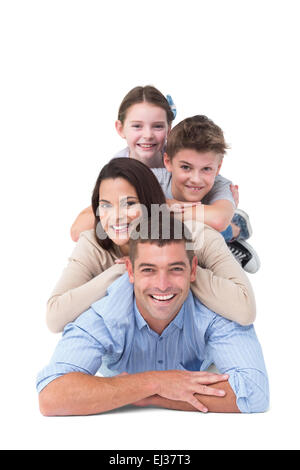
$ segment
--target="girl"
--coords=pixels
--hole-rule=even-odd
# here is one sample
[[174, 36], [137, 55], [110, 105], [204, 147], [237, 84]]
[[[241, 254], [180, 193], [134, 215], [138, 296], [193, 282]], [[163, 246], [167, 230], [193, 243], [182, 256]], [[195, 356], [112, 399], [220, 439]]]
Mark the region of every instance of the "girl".
[[[157, 179], [147, 166], [135, 159], [125, 159], [121, 157], [111, 160], [101, 171], [95, 185], [92, 198], [92, 208], [94, 220], [94, 229], [83, 232], [47, 304], [47, 325], [52, 332], [60, 332], [66, 324], [74, 320], [94, 302], [105, 295], [108, 287], [114, 280], [125, 272], [125, 264], [115, 264], [116, 260], [128, 254], [130, 232], [141, 214], [141, 208], [146, 209], [149, 216], [152, 204], [165, 204], [166, 200]], [[241, 267], [233, 258], [220, 234], [207, 226], [202, 226], [202, 234], [203, 246], [195, 252], [198, 258], [197, 279], [192, 286], [193, 292], [207, 307], [231, 320], [244, 324], [253, 323], [255, 316], [255, 301], [251, 286]]]

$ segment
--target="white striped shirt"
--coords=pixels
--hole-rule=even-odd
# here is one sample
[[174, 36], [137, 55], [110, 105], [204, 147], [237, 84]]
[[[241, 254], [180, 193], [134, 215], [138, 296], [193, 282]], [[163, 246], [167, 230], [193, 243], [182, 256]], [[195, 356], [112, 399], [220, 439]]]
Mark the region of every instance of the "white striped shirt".
[[134, 297], [133, 287], [126, 272], [109, 287], [106, 296], [95, 303], [74, 322], [67, 325], [50, 362], [37, 376], [37, 389], [39, 393], [49, 383], [60, 376], [72, 372], [81, 372], [94, 375], [99, 371], [103, 376], [113, 376], [122, 372], [133, 373], [152, 370], [164, 370], [177, 369], [195, 371], [204, 371], [213, 363], [222, 374], [229, 373], [229, 382], [237, 398], [237, 405], [241, 412], [262, 412], [268, 408], [269, 399], [268, 380], [262, 352], [253, 326], [243, 326], [225, 319], [208, 309], [190, 292], [180, 311], [174, 319], [160, 335], [152, 330], [138, 311]]

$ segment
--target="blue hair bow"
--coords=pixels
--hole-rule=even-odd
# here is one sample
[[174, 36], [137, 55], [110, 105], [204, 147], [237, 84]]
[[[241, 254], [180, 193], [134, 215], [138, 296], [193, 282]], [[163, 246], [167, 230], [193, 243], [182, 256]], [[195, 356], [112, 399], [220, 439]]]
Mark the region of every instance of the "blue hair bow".
[[173, 113], [174, 117], [174, 120], [177, 114], [177, 112], [176, 105], [174, 103], [172, 98], [171, 95], [166, 95], [166, 98], [171, 109]]

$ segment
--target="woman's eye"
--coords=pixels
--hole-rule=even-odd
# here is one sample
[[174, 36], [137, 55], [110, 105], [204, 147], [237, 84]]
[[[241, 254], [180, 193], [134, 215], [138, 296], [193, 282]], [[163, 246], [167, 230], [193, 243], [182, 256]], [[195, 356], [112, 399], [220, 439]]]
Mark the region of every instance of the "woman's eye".
[[107, 203], [100, 203], [99, 205], [99, 209], [106, 209], [111, 207], [111, 204]]

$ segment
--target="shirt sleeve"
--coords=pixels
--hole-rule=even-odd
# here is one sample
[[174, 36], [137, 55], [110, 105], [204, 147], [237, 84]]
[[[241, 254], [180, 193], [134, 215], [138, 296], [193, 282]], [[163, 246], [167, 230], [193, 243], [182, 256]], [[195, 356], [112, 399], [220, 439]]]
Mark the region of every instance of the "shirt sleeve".
[[[234, 322], [227, 321], [221, 317], [217, 316], [208, 329], [207, 355], [210, 363], [214, 363], [218, 370], [223, 374], [229, 374], [229, 382], [236, 396], [236, 403], [241, 412], [246, 413], [254, 413], [266, 411], [269, 405], [269, 390], [268, 379], [262, 351], [253, 326], [241, 326]], [[204, 370], [210, 365], [207, 363]]]
[[196, 297], [200, 299], [203, 304], [216, 313], [228, 319], [239, 323], [243, 325], [247, 325], [254, 322], [256, 313], [256, 308], [254, 292], [245, 272], [230, 252], [222, 236], [215, 230], [207, 226], [203, 226], [203, 230], [196, 233], [195, 253], [198, 259], [197, 274], [196, 280], [191, 284], [191, 288]]
[[[39, 392], [52, 381], [61, 376], [73, 372], [79, 372], [91, 375], [95, 375], [102, 363], [102, 357], [105, 353], [106, 349], [103, 344], [105, 340], [106, 327], [102, 319], [93, 309], [89, 309], [81, 315], [75, 323], [68, 324], [65, 328], [62, 337], [57, 346], [49, 364], [40, 371], [37, 377], [36, 387]], [[100, 340], [103, 336], [103, 342]]]
[[233, 204], [234, 208], [236, 207], [231, 190], [230, 191], [230, 186], [232, 183], [231, 181], [225, 178], [220, 175], [218, 175], [215, 180], [214, 184], [212, 188], [202, 200], [201, 202], [204, 204], [209, 205], [217, 201], [218, 200], [227, 200], [231, 202]]

